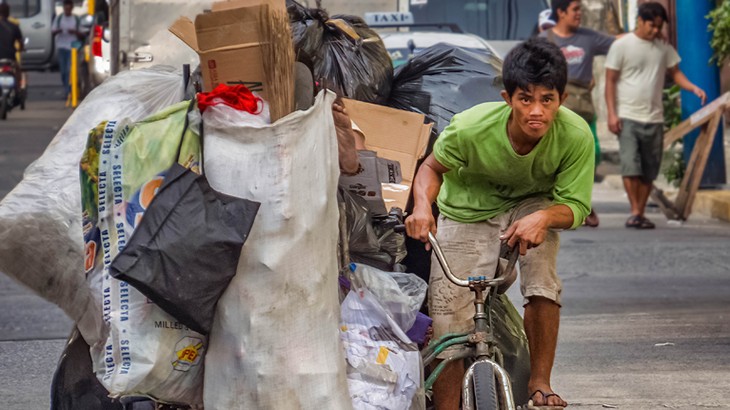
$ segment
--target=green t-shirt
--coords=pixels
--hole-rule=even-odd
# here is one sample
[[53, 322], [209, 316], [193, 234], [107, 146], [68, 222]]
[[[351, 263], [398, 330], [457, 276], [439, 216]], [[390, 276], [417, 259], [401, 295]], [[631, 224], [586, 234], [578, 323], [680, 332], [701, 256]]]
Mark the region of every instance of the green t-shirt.
[[433, 152], [436, 160], [451, 171], [443, 175], [443, 182], [437, 200], [441, 213], [453, 220], [466, 223], [488, 220], [509, 210], [528, 197], [547, 197], [557, 204], [564, 204], [572, 210], [574, 217], [573, 228], [580, 226], [590, 211], [594, 166], [594, 147], [592, 134], [587, 124], [576, 114], [562, 106], [549, 130], [528, 155], [518, 155], [509, 142], [506, 129], [511, 109], [506, 103], [483, 103], [454, 116], [449, 126], [441, 133], [434, 146]]

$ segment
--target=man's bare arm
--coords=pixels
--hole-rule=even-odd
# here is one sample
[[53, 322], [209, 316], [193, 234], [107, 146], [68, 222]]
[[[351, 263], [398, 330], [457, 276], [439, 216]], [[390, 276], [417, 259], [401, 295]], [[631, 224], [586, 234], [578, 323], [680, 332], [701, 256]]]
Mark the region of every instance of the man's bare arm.
[[443, 180], [443, 174], [450, 171], [436, 160], [433, 154], [430, 154], [424, 161], [420, 167], [413, 184], [414, 202], [413, 212], [405, 221], [407, 234], [411, 237], [426, 243], [428, 249], [428, 232], [436, 234], [436, 227], [431, 208], [432, 203], [436, 200]]
[[706, 95], [704, 91], [689, 80], [679, 68], [676, 64], [675, 66], [668, 69], [668, 71], [674, 82], [678, 85], [683, 89], [693, 93], [701, 100], [701, 104], [704, 105], [706, 101]]
[[616, 105], [616, 86], [618, 82], [620, 74], [620, 71], [607, 68], [605, 81], [606, 85], [605, 90], [605, 97], [606, 101], [608, 126], [611, 132], [618, 135], [621, 130], [621, 125], [620, 120], [617, 114]]

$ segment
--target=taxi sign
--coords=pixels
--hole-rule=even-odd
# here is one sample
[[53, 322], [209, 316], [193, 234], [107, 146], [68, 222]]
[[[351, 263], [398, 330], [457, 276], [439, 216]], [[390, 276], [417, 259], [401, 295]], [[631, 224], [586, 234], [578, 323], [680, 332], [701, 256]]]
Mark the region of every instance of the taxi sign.
[[369, 12], [364, 14], [365, 22], [370, 26], [374, 27], [386, 25], [410, 25], [414, 24], [413, 14], [410, 12]]

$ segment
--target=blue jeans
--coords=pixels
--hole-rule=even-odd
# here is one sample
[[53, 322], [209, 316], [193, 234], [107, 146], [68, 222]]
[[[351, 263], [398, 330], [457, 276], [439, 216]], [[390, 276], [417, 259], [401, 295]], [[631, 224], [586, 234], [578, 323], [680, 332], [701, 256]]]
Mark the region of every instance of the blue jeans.
[[69, 75], [70, 77], [71, 57], [71, 49], [59, 48], [58, 47], [57, 51], [60, 74], [61, 74], [62, 84], [64, 88], [65, 95], [68, 95], [71, 91], [70, 82]]

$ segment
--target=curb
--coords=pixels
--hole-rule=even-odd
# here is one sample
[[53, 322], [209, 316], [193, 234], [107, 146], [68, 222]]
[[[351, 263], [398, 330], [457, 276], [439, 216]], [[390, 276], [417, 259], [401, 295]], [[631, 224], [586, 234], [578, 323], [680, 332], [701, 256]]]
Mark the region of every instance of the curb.
[[695, 212], [728, 222], [730, 222], [730, 190], [700, 190], [696, 195], [692, 210]]
[[[696, 195], [692, 208], [692, 213], [696, 213], [723, 221], [730, 222], [730, 190], [699, 190]], [[623, 183], [620, 175], [613, 174], [605, 176], [604, 181], [610, 188], [623, 190]], [[672, 200], [676, 197], [677, 192], [676, 188], [665, 185], [657, 181], [657, 186], [664, 191], [665, 195]]]

